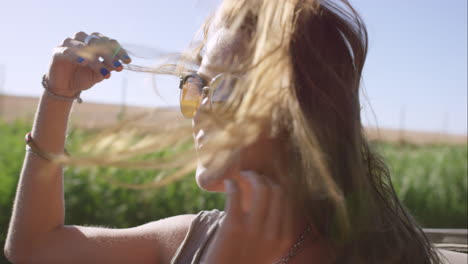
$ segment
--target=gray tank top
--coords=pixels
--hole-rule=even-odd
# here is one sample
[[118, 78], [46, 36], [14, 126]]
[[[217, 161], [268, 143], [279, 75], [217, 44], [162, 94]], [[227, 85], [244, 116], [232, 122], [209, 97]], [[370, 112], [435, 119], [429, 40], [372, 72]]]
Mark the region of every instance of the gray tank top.
[[171, 264], [198, 264], [208, 243], [212, 238], [219, 225], [221, 219], [225, 216], [225, 212], [214, 209], [210, 211], [201, 211], [193, 218], [188, 231], [183, 241], [176, 252], [170, 263]]

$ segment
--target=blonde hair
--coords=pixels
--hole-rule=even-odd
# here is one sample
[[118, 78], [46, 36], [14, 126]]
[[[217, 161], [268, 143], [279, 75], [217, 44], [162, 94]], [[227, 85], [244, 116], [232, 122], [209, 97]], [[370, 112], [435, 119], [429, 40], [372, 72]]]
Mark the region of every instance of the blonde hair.
[[[385, 163], [370, 147], [364, 135], [360, 117], [359, 87], [367, 50], [367, 31], [361, 18], [347, 1], [281, 0], [225, 0], [220, 6], [215, 19], [208, 19], [201, 32], [201, 42], [174, 58], [178, 63], [164, 63], [152, 68], [131, 66], [126, 69], [161, 74], [179, 75], [200, 65], [206, 41], [215, 24], [225, 28], [236, 34], [248, 34], [242, 53], [250, 56], [232, 55], [232, 67], [217, 70], [221, 72], [243, 75], [228, 102], [215, 111], [206, 110], [202, 121], [217, 128], [205, 147], [211, 149], [199, 159], [218, 157], [218, 165], [228, 160], [231, 149], [246, 146], [254, 142], [266, 131], [278, 142], [277, 150], [271, 158], [284, 184], [290, 187], [289, 193], [294, 196], [296, 203], [310, 222], [315, 224], [322, 237], [331, 242], [337, 256], [336, 263], [436, 263], [440, 260], [422, 231], [397, 198]], [[172, 175], [144, 186], [113, 182], [129, 188], [159, 187], [185, 176], [196, 167], [196, 155], [185, 147], [190, 139], [191, 129], [184, 124], [176, 127], [144, 131], [140, 129], [126, 130], [119, 126], [88, 142], [84, 156], [71, 158], [61, 157], [60, 162], [78, 165], [103, 165], [129, 168], [176, 169]], [[149, 160], [127, 161], [131, 157], [176, 145], [172, 156]], [[135, 144], [134, 138], [145, 136]], [[113, 155], [103, 154], [113, 150]], [[220, 160], [219, 153], [226, 153]], [[116, 146], [109, 142], [121, 142]], [[170, 55], [168, 61], [175, 60]]]

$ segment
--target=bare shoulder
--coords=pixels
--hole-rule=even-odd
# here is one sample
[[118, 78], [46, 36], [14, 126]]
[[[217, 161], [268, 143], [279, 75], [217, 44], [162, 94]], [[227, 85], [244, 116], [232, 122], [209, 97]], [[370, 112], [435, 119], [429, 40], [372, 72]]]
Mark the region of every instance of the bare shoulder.
[[143, 233], [147, 227], [148, 233], [152, 233], [156, 238], [157, 236], [158, 245], [157, 245], [160, 256], [161, 263], [169, 263], [178, 248], [184, 239], [187, 233], [189, 228], [192, 221], [196, 215], [194, 214], [187, 214], [183, 215], [179, 215], [166, 218], [146, 224], [135, 228], [139, 228]]
[[15, 262], [30, 263], [28, 262], [43, 263], [154, 263], [169, 263], [173, 256], [185, 237], [191, 223], [195, 216], [194, 214], [185, 214], [162, 219], [132, 228], [116, 229], [101, 227], [95, 227], [71, 225], [61, 227], [51, 232], [46, 236], [37, 242], [37, 246], [34, 251], [26, 252], [19, 254], [10, 255], [9, 258]]

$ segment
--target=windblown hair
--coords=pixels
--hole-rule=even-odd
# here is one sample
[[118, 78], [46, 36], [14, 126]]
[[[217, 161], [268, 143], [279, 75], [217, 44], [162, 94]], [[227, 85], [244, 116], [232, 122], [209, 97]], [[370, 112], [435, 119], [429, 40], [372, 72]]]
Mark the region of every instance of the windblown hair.
[[[418, 225], [398, 199], [393, 188], [388, 168], [378, 154], [372, 150], [365, 136], [361, 122], [359, 93], [361, 77], [367, 52], [368, 37], [364, 23], [348, 1], [306, 0], [224, 0], [215, 17], [207, 21], [203, 28], [202, 41], [177, 58], [178, 64], [165, 64], [149, 69], [135, 66], [129, 70], [178, 75], [200, 65], [205, 42], [214, 28], [222, 27], [235, 34], [245, 34], [242, 53], [231, 57], [232, 64], [218, 71], [234, 74], [242, 74], [242, 78], [238, 81], [228, 102], [215, 111], [206, 110], [206, 121], [218, 128], [206, 147], [212, 150], [200, 158], [212, 158], [220, 153], [229, 153], [229, 149], [250, 145], [265, 131], [279, 142], [271, 162], [283, 177], [282, 183], [290, 187], [289, 191], [308, 220], [315, 224], [320, 235], [332, 244], [336, 263], [440, 263], [439, 257]], [[166, 147], [181, 141], [190, 133], [187, 128], [172, 129], [178, 133], [167, 136], [167, 129], [159, 131], [159, 135], [118, 153], [106, 161], [96, 158], [66, 159], [61, 162], [76, 164], [92, 164], [98, 160], [105, 165], [140, 168], [179, 168], [178, 172], [166, 179], [157, 182], [152, 186], [162, 186], [185, 175], [196, 166], [193, 153], [177, 157], [178, 161], [164, 160], [128, 164], [120, 160], [130, 152], [142, 153], [149, 149]]]

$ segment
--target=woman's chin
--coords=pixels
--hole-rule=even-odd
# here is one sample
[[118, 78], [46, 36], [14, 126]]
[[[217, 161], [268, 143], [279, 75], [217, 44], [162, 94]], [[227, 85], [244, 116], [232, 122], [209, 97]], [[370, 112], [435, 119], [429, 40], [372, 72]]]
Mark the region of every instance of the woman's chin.
[[212, 192], [224, 192], [224, 185], [223, 181], [225, 177], [223, 177], [225, 173], [222, 172], [226, 171], [221, 168], [208, 168], [199, 163], [196, 170], [196, 181], [199, 187], [207, 191]]
[[224, 192], [224, 179], [231, 178], [235, 177], [236, 171], [238, 174], [239, 168], [239, 156], [237, 152], [229, 154], [228, 158], [224, 157], [223, 161], [217, 160], [219, 164], [224, 164], [222, 165], [214, 166], [215, 162], [211, 161], [204, 164], [199, 160], [196, 171], [196, 181], [199, 187], [207, 191], [212, 192]]
[[199, 187], [207, 191], [214, 192], [216, 191], [216, 188], [218, 184], [214, 182], [212, 178], [214, 177], [210, 176], [210, 174], [212, 174], [209, 169], [208, 169], [199, 163], [196, 170], [196, 181]]
[[196, 181], [199, 187], [207, 191], [212, 192], [225, 192], [224, 185], [224, 180], [230, 178], [234, 178], [238, 172], [239, 168], [237, 163], [229, 163], [225, 166], [217, 168], [213, 168], [208, 166], [205, 166], [199, 162], [197, 166], [196, 173]]

